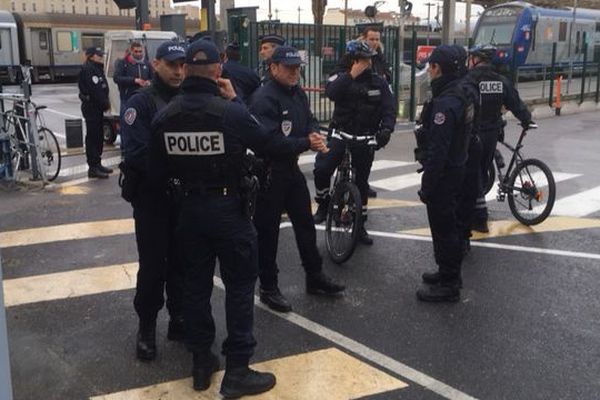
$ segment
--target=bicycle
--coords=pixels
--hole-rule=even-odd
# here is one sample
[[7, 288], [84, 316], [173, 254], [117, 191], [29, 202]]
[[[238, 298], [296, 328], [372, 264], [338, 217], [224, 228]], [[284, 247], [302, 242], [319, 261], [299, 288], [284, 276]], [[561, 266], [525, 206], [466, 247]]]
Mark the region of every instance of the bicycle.
[[357, 245], [359, 231], [362, 226], [362, 202], [360, 192], [355, 182], [355, 171], [352, 165], [351, 145], [355, 143], [366, 143], [371, 146], [377, 146], [375, 136], [356, 136], [334, 129], [330, 137], [346, 142], [345, 152], [341, 163], [337, 168], [331, 191], [331, 195], [326, 222], [326, 245], [330, 258], [336, 263], [340, 264], [348, 260], [352, 255]]
[[483, 192], [488, 193], [493, 186], [497, 170], [498, 182], [497, 201], [504, 202], [507, 198], [511, 212], [516, 219], [523, 224], [529, 226], [541, 223], [550, 215], [556, 198], [556, 184], [551, 170], [545, 163], [538, 159], [523, 159], [520, 151], [524, 146], [522, 142], [529, 129], [537, 129], [537, 125], [531, 125], [523, 128], [515, 148], [504, 142], [499, 142], [513, 153], [505, 174], [503, 170], [505, 164], [500, 152], [496, 150], [494, 157], [489, 166]]
[[[28, 102], [21, 100], [15, 100], [13, 108], [7, 111], [2, 114], [3, 119], [2, 130], [9, 134], [10, 145], [11, 149], [12, 169], [14, 180], [18, 180], [18, 171], [30, 168], [33, 149], [39, 154], [40, 166], [41, 172], [46, 181], [54, 181], [58, 176], [60, 171], [62, 159], [58, 141], [54, 133], [46, 127], [44, 119], [40, 111], [48, 107], [46, 106], [39, 106], [32, 102]], [[29, 118], [35, 118], [37, 130], [37, 144], [30, 141], [27, 133], [31, 123]]]

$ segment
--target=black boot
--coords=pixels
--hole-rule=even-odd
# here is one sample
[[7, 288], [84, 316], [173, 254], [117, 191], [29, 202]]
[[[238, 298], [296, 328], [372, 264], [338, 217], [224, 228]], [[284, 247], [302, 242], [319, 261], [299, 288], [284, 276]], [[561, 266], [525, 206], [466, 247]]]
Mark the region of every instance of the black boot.
[[88, 171], [88, 177], [91, 178], [108, 179], [109, 175], [101, 170], [96, 166], [92, 167], [90, 167]]
[[[438, 284], [441, 280], [441, 276], [439, 272], [426, 272], [422, 274], [422, 281], [427, 284], [431, 285], [435, 285]], [[462, 288], [462, 278], [459, 278], [458, 282], [459, 284], [459, 288]]]
[[270, 290], [260, 288], [260, 301], [266, 305], [271, 309], [275, 311], [286, 313], [291, 311], [292, 309], [291, 305], [288, 300], [284, 297], [278, 288]]
[[460, 290], [458, 281], [454, 282], [441, 282], [441, 281], [433, 285], [426, 285], [419, 289], [416, 293], [418, 300], [426, 302], [458, 302], [460, 299]]
[[471, 249], [470, 239], [466, 238], [468, 239], [463, 239], [461, 243], [461, 249], [463, 257], [467, 256], [470, 253]]
[[358, 241], [363, 244], [366, 245], [373, 245], [373, 240], [370, 236], [363, 225], [363, 226], [361, 226], [358, 232]]
[[377, 198], [377, 191], [376, 191], [369, 186], [368, 189], [368, 197], [371, 198]]
[[488, 224], [486, 219], [480, 219], [475, 221], [474, 221], [471, 227], [472, 230], [483, 233], [489, 233], [489, 229]]
[[176, 316], [171, 316], [169, 323], [168, 328], [167, 338], [172, 341], [184, 341], [185, 333], [183, 316], [179, 315], [174, 315]]
[[335, 282], [329, 277], [322, 272], [312, 274], [308, 274], [306, 277], [306, 289], [309, 294], [326, 295], [336, 295], [340, 294], [345, 290], [345, 286]]
[[106, 174], [111, 174], [113, 171], [113, 169], [105, 167], [100, 164], [100, 165], [97, 166], [97, 169]]
[[221, 386], [220, 394], [226, 399], [235, 399], [247, 395], [254, 395], [265, 392], [273, 388], [276, 383], [276, 377], [271, 373], [255, 371], [247, 367], [240, 367], [238, 368], [226, 369]]
[[217, 356], [209, 351], [205, 353], [193, 353], [193, 367], [192, 372], [193, 386], [194, 390], [199, 391], [207, 390], [210, 386], [212, 376], [219, 368], [219, 360]]
[[329, 200], [321, 199], [319, 200], [318, 201], [318, 208], [316, 212], [313, 217], [314, 222], [315, 224], [319, 224], [325, 221], [327, 217], [329, 204]]
[[148, 321], [140, 320], [138, 333], [137, 334], [137, 341], [136, 348], [137, 358], [141, 361], [153, 361], [156, 357], [156, 321], [154, 320]]

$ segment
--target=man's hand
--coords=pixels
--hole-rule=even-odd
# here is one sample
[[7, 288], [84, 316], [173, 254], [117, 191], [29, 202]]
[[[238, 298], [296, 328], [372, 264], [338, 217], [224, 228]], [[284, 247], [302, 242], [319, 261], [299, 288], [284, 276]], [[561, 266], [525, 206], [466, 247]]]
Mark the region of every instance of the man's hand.
[[323, 138], [319, 133], [311, 132], [308, 137], [310, 142], [310, 148], [311, 150], [316, 152], [327, 153], [330, 149], [327, 147]]
[[151, 83], [150, 81], [139, 78], [135, 78], [134, 81], [136, 84], [142, 87], [145, 87], [150, 85]]
[[222, 97], [228, 100], [233, 100], [237, 95], [230, 80], [224, 78], [220, 78], [218, 79], [217, 80], [217, 84], [220, 90], [220, 92]]
[[390, 129], [384, 128], [377, 132], [375, 136], [377, 143], [377, 148], [379, 149], [384, 147], [389, 143], [391, 136], [392, 131]]
[[353, 79], [355, 79], [366, 70], [371, 67], [370, 59], [362, 59], [362, 58], [354, 61], [351, 68], [350, 73]]

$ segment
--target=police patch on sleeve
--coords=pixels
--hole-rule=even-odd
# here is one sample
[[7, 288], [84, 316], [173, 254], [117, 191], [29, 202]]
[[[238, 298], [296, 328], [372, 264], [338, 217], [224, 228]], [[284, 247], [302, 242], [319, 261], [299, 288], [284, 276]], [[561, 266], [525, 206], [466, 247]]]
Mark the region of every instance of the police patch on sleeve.
[[332, 82], [336, 80], [338, 76], [338, 74], [335, 74], [330, 77], [328, 79], [329, 82]]
[[92, 76], [92, 80], [94, 84], [98, 84], [99, 80], [98, 76], [94, 76], [96, 75]]
[[445, 113], [439, 112], [435, 114], [434, 119], [434, 123], [437, 125], [442, 125], [445, 123], [446, 119]]
[[133, 124], [135, 121], [137, 116], [137, 112], [135, 108], [128, 108], [124, 113], [123, 120], [129, 125], [133, 125]]
[[288, 120], [283, 120], [281, 124], [281, 129], [285, 136], [289, 136], [290, 132], [291, 133], [293, 125], [292, 126], [292, 121]]

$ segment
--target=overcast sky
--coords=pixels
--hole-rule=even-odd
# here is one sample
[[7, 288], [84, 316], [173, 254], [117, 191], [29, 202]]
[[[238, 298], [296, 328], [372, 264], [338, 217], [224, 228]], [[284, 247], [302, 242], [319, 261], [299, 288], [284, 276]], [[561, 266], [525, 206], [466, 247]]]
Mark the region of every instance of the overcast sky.
[[[276, 9], [278, 18], [283, 22], [298, 22], [298, 7], [301, 7], [300, 16], [301, 23], [313, 23], [313, 18], [311, 8], [311, 0], [271, 0], [272, 18], [276, 18]], [[252, 6], [259, 6], [258, 15], [258, 20], [264, 20], [268, 19], [268, 0], [235, 0], [235, 7]], [[413, 14], [420, 17], [424, 20], [427, 18], [427, 8], [426, 3], [438, 3], [441, 11], [443, 0], [412, 0], [413, 4]], [[374, 4], [375, 0], [348, 0], [348, 7], [354, 9], [359, 9], [364, 10], [366, 6]], [[379, 11], [399, 11], [397, 0], [388, 0], [383, 2], [379, 7]], [[456, 8], [457, 16], [457, 22], [465, 20], [465, 4], [457, 2]], [[344, 0], [328, 0], [327, 8], [344, 8]], [[484, 9], [480, 6], [473, 5], [472, 10], [472, 18], [476, 17], [478, 12]], [[435, 18], [436, 8], [434, 5], [431, 9], [431, 19]], [[219, 0], [215, 0], [218, 8]]]

